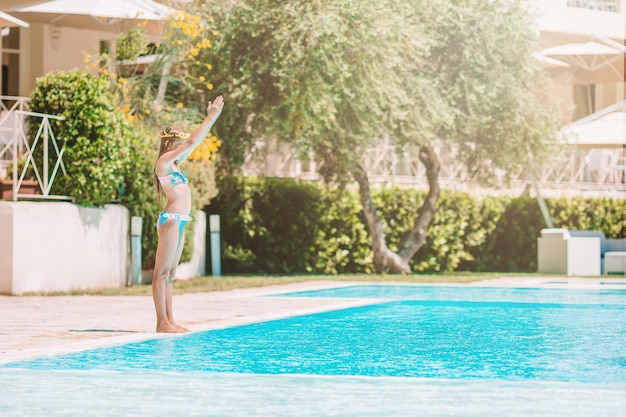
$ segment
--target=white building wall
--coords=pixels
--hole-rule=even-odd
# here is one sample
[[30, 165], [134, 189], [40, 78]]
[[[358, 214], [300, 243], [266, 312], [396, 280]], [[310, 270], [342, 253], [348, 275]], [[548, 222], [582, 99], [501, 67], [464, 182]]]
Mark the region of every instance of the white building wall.
[[129, 211], [121, 205], [107, 205], [102, 208], [82, 207], [68, 202], [10, 202], [0, 201], [0, 294], [20, 294], [33, 291], [66, 291], [75, 289], [116, 288], [125, 286], [129, 271]]
[[533, 0], [533, 7], [538, 13], [537, 25], [540, 31], [545, 32], [552, 32], [563, 36], [574, 35], [578, 35], [584, 38], [594, 33], [617, 40], [626, 38], [625, 25], [626, 27], [626, 0], [617, 0], [618, 5], [617, 12], [610, 12], [578, 7], [571, 7], [567, 5], [567, 0]]
[[36, 78], [53, 71], [77, 69], [84, 72], [86, 65], [84, 59], [86, 54], [95, 55], [99, 54], [100, 40], [114, 35], [83, 29], [78, 29], [34, 22], [29, 29], [23, 29], [21, 50], [24, 57], [21, 62], [27, 68], [21, 73], [30, 75], [20, 82], [20, 95], [27, 97], [35, 86]]

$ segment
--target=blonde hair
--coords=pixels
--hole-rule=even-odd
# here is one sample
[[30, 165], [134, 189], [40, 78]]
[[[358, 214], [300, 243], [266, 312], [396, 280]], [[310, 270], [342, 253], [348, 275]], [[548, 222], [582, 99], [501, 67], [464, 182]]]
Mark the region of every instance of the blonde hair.
[[159, 152], [153, 170], [153, 177], [158, 197], [159, 204], [161, 203], [162, 187], [159, 181], [156, 169], [156, 165], [160, 156], [176, 147], [189, 136], [183, 129], [177, 126], [167, 126], [160, 134], [160, 141]]

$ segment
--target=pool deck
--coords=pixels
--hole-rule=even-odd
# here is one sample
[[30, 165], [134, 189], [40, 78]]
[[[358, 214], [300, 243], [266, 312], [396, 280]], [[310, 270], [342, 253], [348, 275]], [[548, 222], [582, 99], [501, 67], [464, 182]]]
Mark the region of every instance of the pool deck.
[[[0, 296], [0, 364], [42, 356], [73, 352], [103, 346], [107, 346], [160, 337], [173, 336], [154, 333], [155, 320], [152, 296]], [[379, 300], [279, 297], [268, 297], [285, 293], [364, 284], [373, 285], [385, 284], [416, 285], [421, 284], [389, 282], [383, 283], [330, 281], [311, 281], [284, 285], [216, 292], [175, 295], [173, 300], [175, 316], [179, 324], [189, 328], [193, 331], [201, 331], [357, 306], [378, 302]], [[476, 286], [626, 289], [626, 278], [577, 278], [552, 276], [548, 277], [516, 278], [505, 277], [466, 284], [422, 284], [427, 285], [465, 285]]]

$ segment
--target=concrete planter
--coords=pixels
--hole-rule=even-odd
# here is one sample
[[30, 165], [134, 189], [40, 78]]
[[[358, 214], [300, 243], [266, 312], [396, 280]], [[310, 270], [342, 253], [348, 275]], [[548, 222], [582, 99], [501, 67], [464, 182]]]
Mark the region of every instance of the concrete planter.
[[29, 292], [46, 292], [125, 287], [129, 273], [129, 214], [127, 209], [120, 205], [106, 205], [102, 207], [84, 207], [66, 202], [0, 201], [0, 294], [21, 294]]

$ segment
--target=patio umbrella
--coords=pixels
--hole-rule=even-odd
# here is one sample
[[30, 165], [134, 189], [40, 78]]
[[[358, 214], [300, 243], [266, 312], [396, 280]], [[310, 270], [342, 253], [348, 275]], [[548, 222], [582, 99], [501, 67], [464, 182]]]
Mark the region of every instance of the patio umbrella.
[[569, 69], [562, 66], [552, 66], [549, 70], [558, 75], [558, 79], [568, 84], [588, 85], [598, 83], [624, 82], [624, 49], [617, 46], [598, 42], [593, 40], [588, 42], [563, 44], [542, 50], [537, 54], [548, 59], [555, 60], [569, 64]]
[[580, 148], [615, 148], [626, 147], [626, 100], [608, 107], [594, 114], [588, 116], [562, 128], [561, 133], [563, 138], [568, 144], [576, 146]]
[[571, 65], [565, 62], [543, 55], [539, 51], [531, 54], [533, 58], [534, 58], [541, 62], [546, 68], [553, 69], [558, 69], [571, 68]]
[[15, 9], [13, 13], [23, 19], [29, 21], [34, 21], [63, 26], [112, 32], [118, 32], [122, 30], [131, 28], [144, 21], [148, 23], [146, 27], [149, 33], [157, 34], [161, 32], [159, 22], [167, 18], [174, 9], [151, 0], [52, 0], [43, 3]]
[[14, 27], [18, 26], [25, 27], [29, 27], [29, 24], [15, 17], [1, 11], [0, 12], [0, 28], [5, 27]]

